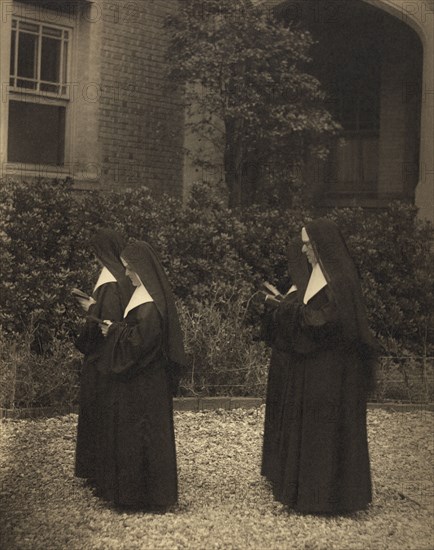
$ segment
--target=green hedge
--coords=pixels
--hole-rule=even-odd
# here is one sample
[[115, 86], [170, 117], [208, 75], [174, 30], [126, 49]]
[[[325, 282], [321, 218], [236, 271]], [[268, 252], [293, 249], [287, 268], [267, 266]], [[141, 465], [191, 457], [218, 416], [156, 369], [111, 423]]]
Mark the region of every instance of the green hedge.
[[[178, 299], [188, 353], [193, 369], [184, 382], [185, 391], [190, 393], [262, 395], [265, 387], [268, 352], [258, 340], [259, 312], [247, 304], [258, 285], [264, 278], [279, 285], [286, 277], [286, 247], [288, 240], [298, 234], [304, 222], [316, 214], [305, 209], [283, 210], [255, 206], [239, 211], [228, 210], [223, 199], [205, 184], [195, 186], [188, 204], [183, 207], [176, 199], [165, 197], [156, 200], [145, 187], [117, 192], [75, 192], [67, 182], [42, 181], [27, 183], [3, 180], [0, 189], [0, 317], [3, 349], [9, 341], [17, 350], [18, 340], [39, 363], [42, 355], [55, 368], [68, 370], [71, 384], [75, 376], [77, 357], [71, 349], [71, 342], [80, 325], [81, 315], [69, 293], [71, 287], [78, 286], [90, 292], [98, 269], [87, 244], [97, 227], [107, 226], [118, 230], [130, 239], [144, 239], [150, 241], [160, 253]], [[360, 271], [372, 326], [390, 356], [433, 356], [434, 266], [432, 226], [417, 219], [415, 207], [395, 202], [383, 211], [366, 211], [356, 208], [335, 210], [329, 214], [341, 227]], [[14, 403], [24, 403], [19, 391], [14, 397]], [[46, 400], [35, 396], [33, 402]]]

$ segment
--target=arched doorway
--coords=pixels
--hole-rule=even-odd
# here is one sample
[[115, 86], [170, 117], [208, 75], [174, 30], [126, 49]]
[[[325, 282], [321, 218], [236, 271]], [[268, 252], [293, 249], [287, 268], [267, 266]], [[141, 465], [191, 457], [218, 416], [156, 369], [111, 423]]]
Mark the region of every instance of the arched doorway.
[[324, 205], [343, 205], [356, 203], [367, 206], [382, 205], [395, 198], [413, 201], [419, 177], [420, 125], [422, 97], [423, 46], [417, 34], [406, 22], [373, 5], [380, 3], [361, 0], [347, 0], [343, 2], [326, 2], [313, 0], [301, 2], [287, 1], [278, 7], [277, 12], [280, 18], [289, 23], [302, 25], [311, 31], [316, 41], [312, 52], [314, 61], [311, 69], [322, 82], [327, 93], [327, 106], [342, 126], [339, 143], [334, 146], [326, 164], [310, 163], [306, 173], [318, 202]]

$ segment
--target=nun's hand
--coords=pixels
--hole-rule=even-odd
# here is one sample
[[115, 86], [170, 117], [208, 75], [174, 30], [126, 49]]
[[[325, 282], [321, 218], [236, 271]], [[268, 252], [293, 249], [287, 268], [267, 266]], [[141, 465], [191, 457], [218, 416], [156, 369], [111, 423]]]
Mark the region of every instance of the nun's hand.
[[108, 320], [104, 320], [104, 324], [102, 324], [100, 325], [101, 331], [104, 337], [106, 337], [108, 333], [109, 329], [112, 324], [112, 322]]

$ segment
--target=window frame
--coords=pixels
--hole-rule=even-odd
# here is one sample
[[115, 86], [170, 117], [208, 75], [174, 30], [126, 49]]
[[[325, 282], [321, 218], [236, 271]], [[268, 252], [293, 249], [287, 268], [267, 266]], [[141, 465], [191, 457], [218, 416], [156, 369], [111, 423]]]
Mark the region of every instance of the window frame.
[[[76, 74], [76, 42], [79, 29], [77, 14], [71, 15], [55, 13], [56, 17], [55, 23], [51, 21], [53, 14], [45, 8], [40, 8], [31, 12], [25, 5], [15, 1], [11, 16], [9, 40], [10, 47], [12, 47], [12, 31], [17, 30], [19, 21], [39, 26], [39, 36], [43, 27], [62, 30], [62, 37], [64, 31], [69, 32], [68, 39], [67, 66], [64, 83], [66, 90], [65, 96], [47, 91], [12, 86], [10, 81], [11, 75], [10, 66], [11, 52], [10, 50], [7, 71], [8, 78], [7, 83], [7, 111], [9, 111], [9, 101], [15, 101], [61, 107], [65, 107], [64, 151], [62, 164], [51, 164], [9, 161], [8, 144], [8, 139], [6, 135], [5, 160], [6, 170], [2, 171], [12, 175], [18, 173], [25, 176], [34, 177], [68, 177], [71, 173], [71, 160], [73, 156], [73, 142], [72, 138], [74, 110], [73, 92], [74, 78]], [[42, 53], [38, 52], [38, 77], [40, 74], [40, 60]], [[61, 91], [62, 81], [62, 74], [58, 74], [60, 78], [59, 88]], [[17, 28], [14, 29], [12, 24], [13, 20], [17, 21]], [[7, 122], [6, 134], [9, 132], [9, 116]], [[17, 32], [15, 47], [18, 47]], [[15, 68], [18, 62], [15, 54]], [[19, 79], [15, 71], [14, 78]]]
[[[27, 19], [15, 16], [12, 18], [11, 39], [11, 62], [12, 60], [12, 47], [14, 50], [14, 69], [13, 74], [9, 73], [9, 87], [10, 93], [28, 93], [55, 99], [70, 100], [69, 92], [71, 53], [70, 43], [72, 38], [71, 29], [68, 27], [40, 22], [35, 22], [29, 23]], [[41, 78], [42, 56], [42, 44], [44, 37], [50, 37], [44, 34], [44, 29], [52, 29], [61, 33], [60, 40], [60, 47], [59, 78], [58, 82], [44, 80]], [[25, 77], [18, 75], [19, 52], [20, 34], [29, 34], [37, 37], [36, 71], [37, 73], [35, 78], [29, 77]], [[20, 28], [22, 24], [29, 24], [39, 27], [37, 32]], [[18, 81], [34, 82], [36, 86], [35, 88], [16, 85]], [[59, 92], [51, 92], [48, 90], [40, 90], [43, 85], [48, 86], [58, 86]], [[12, 33], [15, 33], [15, 40], [12, 44]], [[65, 44], [68, 44], [65, 60]], [[11, 81], [15, 81], [14, 85]]]

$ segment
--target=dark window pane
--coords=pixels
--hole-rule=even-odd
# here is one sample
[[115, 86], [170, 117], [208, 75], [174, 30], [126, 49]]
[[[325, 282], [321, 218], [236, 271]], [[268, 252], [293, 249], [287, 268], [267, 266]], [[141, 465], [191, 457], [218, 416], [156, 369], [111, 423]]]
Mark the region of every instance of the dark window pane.
[[8, 161], [21, 163], [63, 165], [64, 161], [65, 111], [65, 107], [42, 105], [17, 101], [9, 101], [8, 155]]
[[27, 23], [29, 22], [20, 21], [19, 24], [19, 28], [22, 30], [30, 31], [31, 32], [38, 33], [39, 31], [39, 25], [35, 24]]
[[32, 78], [36, 78], [37, 62], [37, 41], [39, 37], [25, 33], [19, 33], [18, 56], [18, 76]]
[[62, 34], [62, 30], [50, 27], [46, 27], [44, 26], [43, 25], [42, 30], [43, 35], [54, 37], [61, 38]]
[[42, 39], [41, 66], [41, 80], [52, 82], [59, 82], [60, 74], [60, 60], [61, 42], [55, 39], [44, 37]]
[[65, 83], [68, 81], [67, 75], [68, 61], [68, 42], [64, 42], [63, 47], [63, 67], [62, 82]]
[[16, 82], [16, 86], [21, 88], [32, 89], [36, 89], [37, 87], [37, 83], [34, 81], [25, 80], [17, 79]]
[[12, 31], [11, 36], [11, 46], [10, 67], [10, 75], [14, 75], [15, 73], [15, 57], [16, 37], [16, 31]]

